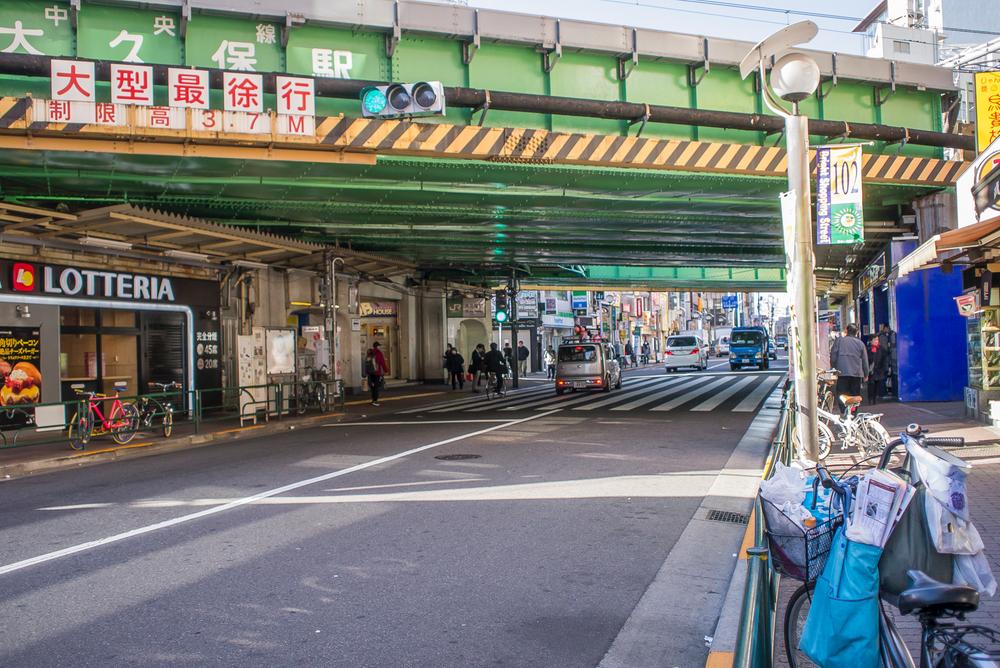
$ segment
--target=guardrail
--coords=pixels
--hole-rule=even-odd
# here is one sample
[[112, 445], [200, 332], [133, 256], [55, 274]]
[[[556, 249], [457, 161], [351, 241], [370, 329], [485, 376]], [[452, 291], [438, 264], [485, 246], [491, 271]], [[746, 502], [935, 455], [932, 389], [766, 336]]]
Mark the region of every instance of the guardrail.
[[[342, 379], [299, 382], [155, 392], [138, 395], [117, 395], [122, 403], [133, 403], [140, 412], [140, 431], [162, 431], [164, 417], [169, 411], [174, 428], [189, 425], [195, 433], [200, 433], [206, 423], [228, 420], [238, 421], [241, 425], [247, 421], [278, 419], [291, 415], [302, 415], [311, 412], [320, 414], [344, 408], [345, 396]], [[86, 395], [69, 401], [14, 405], [0, 407], [0, 449], [34, 446], [67, 441], [67, 430], [73, 416], [89, 409]], [[97, 399], [102, 403], [101, 410], [108, 417], [114, 396]]]
[[[774, 634], [779, 575], [772, 569], [769, 561], [762, 509], [758, 496], [752, 513], [753, 531], [753, 544], [747, 550], [747, 572], [733, 664], [733, 668], [768, 668], [772, 666], [774, 646]], [[794, 454], [793, 434], [795, 429], [794, 394], [792, 380], [787, 380], [783, 392], [778, 427], [761, 477], [766, 480], [773, 475], [774, 465], [779, 461], [786, 465], [790, 464]]]

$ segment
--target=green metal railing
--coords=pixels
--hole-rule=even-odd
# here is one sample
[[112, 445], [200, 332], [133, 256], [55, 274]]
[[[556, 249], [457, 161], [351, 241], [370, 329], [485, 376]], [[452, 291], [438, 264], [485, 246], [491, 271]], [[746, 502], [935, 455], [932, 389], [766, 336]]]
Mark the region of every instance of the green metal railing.
[[[734, 668], [768, 668], [772, 665], [774, 646], [774, 635], [779, 576], [771, 567], [765, 535], [762, 508], [758, 497], [755, 501], [753, 513], [753, 545], [747, 549], [747, 571], [733, 664]], [[761, 478], [766, 479], [772, 477], [776, 461], [789, 466], [793, 457], [793, 433], [795, 428], [794, 395], [790, 379], [785, 385], [782, 396], [778, 427]]]
[[[343, 381], [339, 380], [307, 381], [306, 387], [323, 385], [322, 401], [316, 401], [316, 393], [307, 392], [302, 383], [274, 383], [261, 385], [154, 392], [138, 395], [118, 395], [122, 403], [134, 403], [145, 417], [144, 408], [150, 411], [150, 425], [140, 424], [140, 429], [156, 433], [169, 404], [175, 428], [189, 425], [196, 434], [202, 431], [206, 423], [230, 420], [241, 424], [250, 419], [279, 419], [311, 413], [321, 414], [344, 408], [345, 401]], [[74, 415], [88, 411], [88, 400], [86, 396], [67, 401], [0, 407], [0, 449], [7, 449], [67, 442], [67, 429]], [[102, 413], [109, 418], [114, 396], [98, 399]]]

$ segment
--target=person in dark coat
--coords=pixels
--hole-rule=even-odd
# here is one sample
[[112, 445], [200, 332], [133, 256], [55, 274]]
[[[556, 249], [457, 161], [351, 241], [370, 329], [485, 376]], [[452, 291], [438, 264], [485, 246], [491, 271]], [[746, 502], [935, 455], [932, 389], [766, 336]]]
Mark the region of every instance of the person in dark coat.
[[490, 343], [490, 349], [484, 357], [485, 371], [495, 374], [496, 389], [499, 394], [502, 385], [504, 376], [509, 367], [506, 356], [499, 350], [496, 343]]
[[486, 371], [485, 367], [484, 358], [486, 353], [484, 344], [480, 343], [474, 349], [471, 356], [471, 361], [468, 368], [469, 373], [472, 374], [473, 380], [473, 392], [479, 393], [479, 388], [482, 378]]
[[464, 389], [465, 360], [458, 350], [449, 345], [448, 349], [445, 356], [445, 366], [449, 373], [450, 380], [453, 390], [458, 389]]
[[878, 400], [885, 392], [885, 383], [890, 371], [889, 349], [882, 342], [882, 337], [872, 337], [868, 349], [869, 368], [868, 387], [868, 398], [870, 404], [877, 404]]
[[838, 375], [836, 390], [838, 398], [843, 395], [852, 396], [860, 395], [861, 391], [862, 381], [868, 377], [869, 369], [869, 360], [866, 346], [858, 336], [858, 327], [854, 324], [848, 324], [845, 336], [835, 339], [830, 349], [830, 361], [833, 368], [837, 369]]

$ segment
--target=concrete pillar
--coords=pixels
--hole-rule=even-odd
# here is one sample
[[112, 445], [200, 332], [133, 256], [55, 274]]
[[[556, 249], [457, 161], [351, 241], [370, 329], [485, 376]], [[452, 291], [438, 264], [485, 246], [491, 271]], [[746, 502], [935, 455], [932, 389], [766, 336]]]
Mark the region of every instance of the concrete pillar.
[[447, 342], [445, 338], [447, 334], [447, 318], [445, 296], [440, 290], [421, 290], [416, 297], [418, 301], [420, 336], [419, 345], [420, 357], [420, 379], [429, 382], [443, 382], [444, 377], [442, 356]]

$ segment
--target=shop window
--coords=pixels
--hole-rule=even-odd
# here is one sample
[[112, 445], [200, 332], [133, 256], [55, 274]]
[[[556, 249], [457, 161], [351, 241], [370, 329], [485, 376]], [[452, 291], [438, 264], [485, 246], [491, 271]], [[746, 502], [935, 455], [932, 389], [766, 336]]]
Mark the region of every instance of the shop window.
[[102, 334], [101, 341], [103, 363], [101, 392], [114, 393], [117, 385], [123, 383], [127, 386], [123, 393], [127, 395], [138, 395], [137, 378], [138, 365], [137, 363], [138, 339], [136, 335], [113, 334]]
[[69, 327], [92, 327], [96, 326], [96, 309], [72, 307], [65, 307], [60, 307], [60, 320], [62, 328]]
[[136, 328], [136, 312], [120, 310], [104, 310], [101, 314], [101, 326], [104, 328]]

